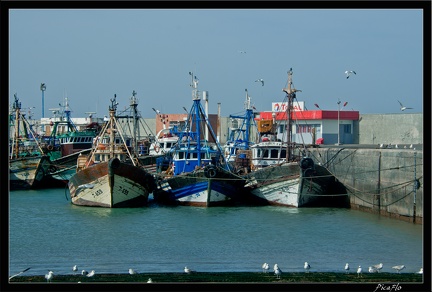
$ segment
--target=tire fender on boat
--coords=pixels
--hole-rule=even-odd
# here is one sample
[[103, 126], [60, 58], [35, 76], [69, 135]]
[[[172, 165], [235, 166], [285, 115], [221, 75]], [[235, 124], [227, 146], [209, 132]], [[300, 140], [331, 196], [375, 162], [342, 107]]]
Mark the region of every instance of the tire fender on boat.
[[217, 170], [215, 166], [213, 165], [206, 165], [204, 169], [204, 173], [207, 178], [212, 178], [216, 177], [217, 173]]
[[109, 161], [109, 166], [114, 169], [118, 168], [120, 165], [120, 160], [118, 158], [114, 158]]
[[300, 162], [300, 166], [303, 170], [307, 170], [307, 169], [315, 167], [314, 166], [314, 162], [312, 158], [306, 157], [307, 158], [302, 158]]

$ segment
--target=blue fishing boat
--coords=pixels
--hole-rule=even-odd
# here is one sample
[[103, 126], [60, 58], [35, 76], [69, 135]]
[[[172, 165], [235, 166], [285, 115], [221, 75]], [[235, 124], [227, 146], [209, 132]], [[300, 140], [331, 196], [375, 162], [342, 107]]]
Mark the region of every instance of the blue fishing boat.
[[[188, 114], [185, 128], [178, 135], [178, 142], [171, 149], [167, 155], [158, 159], [158, 164], [167, 166], [165, 171], [157, 173], [158, 187], [153, 193], [154, 200], [160, 203], [207, 207], [229, 205], [241, 201], [244, 194], [245, 179], [233, 173], [230, 168], [223, 154], [223, 150], [217, 140], [207, 114], [203, 108], [198, 90], [198, 79], [190, 71], [193, 104]], [[209, 133], [211, 137], [206, 137], [203, 133]]]

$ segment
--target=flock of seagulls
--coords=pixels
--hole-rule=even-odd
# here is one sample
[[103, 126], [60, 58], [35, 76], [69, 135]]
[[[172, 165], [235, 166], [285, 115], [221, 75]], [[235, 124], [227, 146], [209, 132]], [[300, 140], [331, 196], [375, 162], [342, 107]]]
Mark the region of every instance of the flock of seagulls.
[[[378, 273], [382, 270], [383, 266], [383, 262], [378, 264], [374, 265], [368, 267], [368, 272], [371, 273]], [[276, 274], [277, 279], [280, 279], [282, 272], [277, 263], [276, 263], [273, 268], [275, 276]], [[362, 272], [363, 274], [363, 270], [361, 266], [362, 265], [359, 265], [356, 272], [357, 273], [357, 277], [363, 277]], [[401, 270], [405, 269], [405, 265], [398, 265], [391, 268], [395, 269], [399, 274]], [[303, 267], [306, 273], [309, 273], [311, 267], [309, 263], [305, 262]], [[269, 264], [265, 262], [262, 266], [263, 273], [267, 273], [269, 268]], [[346, 263], [344, 267], [345, 272], [348, 274], [350, 270], [350, 268], [349, 263]], [[419, 268], [421, 269], [415, 273], [419, 274], [423, 274], [423, 268]]]

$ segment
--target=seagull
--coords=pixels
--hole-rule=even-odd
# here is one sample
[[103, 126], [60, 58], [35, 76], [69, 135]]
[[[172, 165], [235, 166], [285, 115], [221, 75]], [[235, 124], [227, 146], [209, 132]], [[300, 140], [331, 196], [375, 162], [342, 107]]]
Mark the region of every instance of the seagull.
[[280, 276], [282, 272], [280, 268], [279, 268], [277, 264], [275, 264], [274, 268], [274, 272], [278, 280], [279, 278], [280, 280]]
[[348, 79], [352, 73], [356, 74], [356, 72], [352, 70], [347, 71], [349, 70], [345, 71], [346, 77]]
[[344, 268], [347, 274], [348, 272], [349, 274], [349, 270], [350, 268], [348, 263], [347, 262]]
[[405, 266], [403, 265], [399, 265], [391, 267], [396, 270], [397, 270], [397, 273], [401, 273], [399, 272], [405, 268]]
[[129, 274], [131, 275], [136, 274], [136, 271], [131, 268], [129, 270]]
[[268, 263], [264, 263], [262, 266], [263, 272], [266, 273], [267, 273], [267, 272], [269, 268], [269, 264]]
[[89, 277], [93, 277], [95, 274], [95, 270], [93, 270], [85, 276]]
[[375, 267], [370, 266], [368, 269], [369, 273], [373, 273], [377, 272], [377, 269], [373, 268]]
[[190, 269], [186, 266], [185, 265], [184, 272], [189, 274], [191, 273], [196, 271]]
[[260, 79], [255, 80], [255, 82], [261, 82], [263, 87], [264, 85], [264, 80], [262, 78]]
[[83, 270], [82, 269], [81, 274], [85, 276], [89, 274], [88, 273], [86, 270]]
[[306, 271], [308, 273], [311, 267], [308, 263], [309, 262], [305, 262], [304, 264], [304, 268]]
[[404, 106], [399, 100], [398, 101], [400, 105], [400, 110], [403, 111], [407, 109], [412, 109], [414, 108]]
[[72, 272], [77, 272], [78, 268], [77, 269], [77, 265], [74, 265], [72, 269], [74, 271]]
[[28, 268], [27, 268], [24, 270], [16, 274], [11, 276], [10, 278], [9, 276], [9, 280], [17, 276], [18, 276], [27, 271], [31, 268], [30, 267]]
[[419, 268], [421, 269], [416, 273], [420, 274], [423, 274], [423, 268]]
[[45, 275], [45, 277], [47, 280], [47, 282], [51, 282], [53, 278], [54, 275], [52, 271], [51, 270], [48, 272], [49, 273]]
[[246, 51], [237, 51], [241, 54], [246, 54]]
[[379, 271], [383, 268], [383, 264], [381, 263], [379, 264], [371, 266], [378, 271], [376, 272], [381, 272]]
[[152, 279], [150, 277], [147, 282], [148, 283], [153, 283]]
[[358, 277], [360, 277], [361, 276], [362, 270], [361, 266], [359, 266], [357, 270]]

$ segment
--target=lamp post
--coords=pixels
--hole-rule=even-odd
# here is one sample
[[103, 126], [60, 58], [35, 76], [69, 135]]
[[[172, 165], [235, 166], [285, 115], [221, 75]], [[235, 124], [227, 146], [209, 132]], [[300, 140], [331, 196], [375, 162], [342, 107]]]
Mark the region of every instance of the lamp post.
[[[339, 98], [337, 103], [338, 105], [338, 141], [336, 145], [340, 145], [340, 104], [341, 102]], [[349, 102], [345, 102], [343, 105], [344, 108], [348, 103]]]
[[46, 86], [45, 83], [41, 83], [40, 88], [40, 89], [42, 92], [42, 118], [44, 118], [44, 91], [46, 90]]

